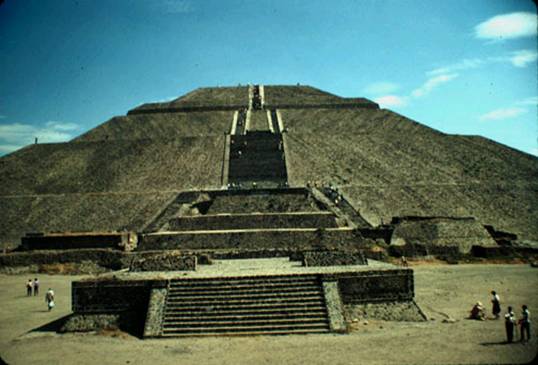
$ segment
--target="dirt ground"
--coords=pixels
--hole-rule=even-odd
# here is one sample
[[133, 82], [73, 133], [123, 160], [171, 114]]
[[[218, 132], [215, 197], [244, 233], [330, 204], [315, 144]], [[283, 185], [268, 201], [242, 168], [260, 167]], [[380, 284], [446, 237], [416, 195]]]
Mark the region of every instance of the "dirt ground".
[[[127, 335], [113, 337], [115, 333], [99, 334], [57, 334], [44, 326], [70, 313], [70, 282], [81, 276], [39, 276], [42, 286], [41, 296], [29, 298], [25, 296], [25, 282], [31, 275], [0, 275], [0, 357], [9, 364], [103, 364], [274, 364], [438, 364], [529, 363], [537, 352], [536, 330], [538, 321], [533, 320], [533, 340], [526, 344], [505, 344], [503, 320], [473, 321], [465, 319], [473, 303], [479, 300], [489, 306], [489, 292], [494, 289], [500, 294], [504, 312], [508, 304], [514, 306], [519, 317], [521, 304], [527, 304], [534, 318], [538, 318], [538, 269], [525, 265], [490, 264], [442, 265], [421, 265], [414, 266], [416, 301], [430, 318], [428, 322], [391, 322], [370, 320], [367, 324], [360, 322], [354, 325], [354, 331], [349, 334], [330, 334], [279, 336], [219, 337], [143, 340]], [[49, 286], [57, 293], [57, 307], [48, 313], [43, 294]], [[454, 323], [442, 322], [448, 318], [455, 319]]]

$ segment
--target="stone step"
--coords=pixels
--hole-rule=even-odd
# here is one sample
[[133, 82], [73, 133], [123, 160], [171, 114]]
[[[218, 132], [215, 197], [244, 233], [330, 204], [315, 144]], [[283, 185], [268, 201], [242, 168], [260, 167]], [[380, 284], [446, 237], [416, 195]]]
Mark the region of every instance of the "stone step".
[[294, 276], [277, 276], [273, 277], [261, 276], [236, 277], [213, 279], [173, 279], [170, 283], [170, 288], [181, 286], [197, 287], [210, 285], [213, 286], [230, 286], [251, 283], [255, 285], [260, 285], [268, 283], [270, 284], [277, 283], [302, 283], [306, 282], [311, 283], [318, 283], [317, 277], [311, 276], [296, 275]]
[[171, 298], [167, 301], [168, 305], [179, 306], [195, 305], [204, 306], [210, 306], [217, 303], [221, 305], [232, 304], [243, 304], [266, 303], [283, 303], [294, 302], [299, 303], [307, 301], [310, 302], [319, 301], [323, 301], [323, 295], [319, 293], [315, 293], [307, 296], [300, 295], [286, 296], [285, 297], [276, 295], [274, 296], [261, 298], [259, 297], [253, 298], [248, 296], [229, 299], [209, 297], [195, 298], [190, 298], [190, 300], [183, 300], [180, 298]]
[[260, 276], [193, 279], [185, 280], [177, 279], [170, 282], [166, 303], [162, 315], [162, 333], [164, 337], [199, 334], [204, 335], [257, 334], [274, 334], [326, 332], [330, 330], [328, 315], [323, 290], [318, 277], [310, 275], [290, 275], [286, 276]]
[[258, 284], [247, 283], [243, 284], [239, 283], [235, 285], [218, 285], [196, 286], [177, 286], [170, 287], [169, 293], [184, 293], [197, 292], [201, 290], [212, 290], [216, 292], [234, 291], [241, 290], [247, 290], [253, 288], [260, 290], [270, 290], [293, 289], [317, 288], [318, 284], [314, 282], [306, 282], [292, 283], [286, 282], [284, 283], [268, 283]]
[[193, 299], [200, 300], [225, 300], [247, 298], [259, 300], [263, 300], [267, 298], [282, 298], [299, 297], [297, 298], [312, 296], [318, 296], [322, 294], [318, 289], [314, 291], [303, 291], [281, 292], [282, 291], [274, 292], [258, 292], [248, 293], [250, 292], [243, 293], [242, 291], [228, 294], [219, 294], [212, 292], [203, 292], [194, 294], [194, 293], [186, 295], [178, 295], [174, 294], [168, 297], [168, 301], [176, 301], [174, 300], [188, 301]]
[[179, 297], [197, 297], [210, 295], [217, 296], [233, 296], [238, 294], [247, 295], [252, 295], [276, 293], [291, 293], [319, 291], [319, 287], [312, 285], [306, 285], [304, 286], [282, 287], [274, 288], [276, 287], [257, 287], [253, 286], [237, 288], [223, 289], [219, 288], [213, 289], [207, 289], [207, 288], [195, 290], [175, 289], [169, 291], [168, 298]]
[[216, 328], [212, 326], [200, 327], [163, 328], [163, 334], [164, 336], [172, 334], [212, 333], [221, 334], [240, 332], [267, 332], [272, 333], [276, 332], [289, 333], [298, 330], [315, 330], [325, 332], [329, 332], [329, 327], [328, 323], [305, 323], [303, 324], [277, 325], [265, 324], [257, 324], [252, 326], [246, 325], [233, 325], [225, 327], [220, 327]]
[[319, 317], [315, 318], [287, 318], [255, 319], [225, 320], [213, 320], [209, 321], [189, 320], [173, 320], [165, 319], [164, 325], [170, 328], [177, 328], [176, 326], [187, 327], [191, 328], [206, 327], [217, 328], [235, 326], [235, 325], [244, 326], [279, 325], [290, 325], [313, 324], [323, 324], [327, 323], [326, 317]]
[[[181, 313], [185, 312], [214, 313], [218, 311], [218, 313], [224, 313], [245, 311], [252, 310], [271, 310], [276, 311], [283, 310], [287, 311], [292, 310], [299, 309], [307, 311], [314, 310], [324, 310], [325, 306], [324, 301], [318, 300], [313, 301], [293, 302], [275, 303], [277, 302], [255, 303], [243, 303], [227, 305], [207, 305], [203, 306], [199, 305], [167, 307], [165, 311], [168, 313]], [[207, 310], [208, 306], [211, 310]]]
[[329, 329], [322, 327], [318, 328], [296, 329], [275, 329], [271, 330], [263, 329], [257, 329], [241, 330], [224, 332], [220, 331], [218, 332], [208, 329], [204, 331], [196, 332], [187, 332], [181, 333], [179, 332], [163, 333], [161, 337], [191, 337], [214, 336], [248, 336], [259, 335], [257, 336], [266, 335], [279, 335], [302, 334], [314, 334], [325, 333], [329, 332]]
[[166, 313], [166, 321], [183, 320], [199, 320], [199, 321], [216, 319], [243, 320], [241, 319], [284, 318], [325, 318], [326, 312], [324, 308], [320, 307], [316, 310], [313, 308], [306, 311], [304, 309], [290, 312], [281, 310], [262, 311], [238, 310], [234, 312], [227, 311], [219, 312], [204, 312], [200, 311], [196, 312], [195, 311], [183, 312], [172, 312]]

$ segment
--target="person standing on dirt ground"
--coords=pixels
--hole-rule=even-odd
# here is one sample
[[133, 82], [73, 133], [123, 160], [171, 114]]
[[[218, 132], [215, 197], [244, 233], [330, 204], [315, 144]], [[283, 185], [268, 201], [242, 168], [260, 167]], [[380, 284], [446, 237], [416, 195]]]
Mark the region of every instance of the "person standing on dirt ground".
[[37, 296], [39, 293], [39, 286], [40, 284], [38, 278], [34, 278], [33, 285], [33, 290], [34, 296]]
[[29, 279], [27, 283], [26, 282], [27, 296], [32, 296], [33, 284], [31, 279]]
[[508, 344], [513, 342], [514, 333], [514, 329], [516, 321], [515, 315], [513, 311], [511, 306], [508, 306], [507, 312], [505, 315], [505, 326]]
[[[529, 311], [527, 306], [523, 304], [522, 309], [522, 317], [519, 322], [520, 326], [520, 341], [523, 342], [528, 342], [530, 339], [530, 311]], [[525, 337], [525, 333], [526, 335], [526, 340]]]
[[55, 305], [54, 300], [54, 291], [50, 288], [49, 288], [45, 296], [45, 300], [47, 304], [49, 312]]
[[500, 298], [496, 291], [491, 291], [492, 296], [493, 296], [491, 301], [493, 306], [492, 308], [492, 312], [494, 316], [495, 319], [499, 319], [501, 310], [500, 302]]

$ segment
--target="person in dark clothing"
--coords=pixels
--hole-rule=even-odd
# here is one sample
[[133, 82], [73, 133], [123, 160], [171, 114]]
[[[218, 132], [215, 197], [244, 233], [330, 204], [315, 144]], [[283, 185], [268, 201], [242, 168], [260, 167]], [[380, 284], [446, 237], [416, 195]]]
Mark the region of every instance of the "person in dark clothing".
[[492, 312], [496, 320], [497, 319], [500, 317], [501, 308], [500, 303], [500, 298], [498, 294], [494, 291], [491, 291], [491, 293], [493, 297], [491, 301], [492, 303]]
[[515, 325], [516, 321], [515, 315], [513, 311], [511, 306], [509, 306], [506, 314], [505, 315], [505, 326], [508, 344], [513, 342], [514, 332]]
[[[522, 309], [522, 317], [519, 322], [520, 326], [520, 338], [521, 342], [526, 342], [530, 340], [530, 311], [529, 311], [527, 306], [523, 304]], [[526, 334], [526, 338], [525, 340], [525, 336]]]
[[482, 320], [482, 321], [485, 320], [485, 310], [481, 302], [479, 301], [471, 308], [469, 319]]

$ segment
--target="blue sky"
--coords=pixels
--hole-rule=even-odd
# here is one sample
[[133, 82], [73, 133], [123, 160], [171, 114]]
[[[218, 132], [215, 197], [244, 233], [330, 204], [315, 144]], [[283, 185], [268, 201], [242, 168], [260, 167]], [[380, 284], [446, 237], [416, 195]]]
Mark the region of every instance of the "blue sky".
[[488, 0], [484, 1], [346, 1], [284, 0], [280, 1], [102, 0], [6, 0], [0, 8], [0, 155], [32, 143], [38, 136], [41, 143], [65, 141], [144, 102], [169, 100], [201, 86], [222, 86], [253, 83], [272, 84], [307, 84], [343, 96], [363, 96], [377, 101], [383, 106], [446, 133], [481, 135], [537, 156], [538, 117], [536, 9], [531, 1]]

